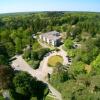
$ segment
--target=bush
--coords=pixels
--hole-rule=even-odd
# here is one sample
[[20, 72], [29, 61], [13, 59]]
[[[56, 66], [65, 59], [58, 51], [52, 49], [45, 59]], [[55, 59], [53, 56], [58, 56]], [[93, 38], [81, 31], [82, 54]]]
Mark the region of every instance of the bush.
[[42, 60], [44, 56], [44, 55], [50, 51], [50, 49], [46, 48], [42, 48], [44, 49], [41, 49], [37, 51], [33, 51], [32, 54], [32, 59], [37, 60]]
[[74, 57], [75, 55], [75, 49], [70, 49], [68, 50], [67, 51], [67, 52], [70, 57]]
[[64, 44], [65, 48], [70, 49], [73, 47], [73, 41], [71, 39], [67, 39]]
[[25, 50], [23, 56], [23, 58], [27, 59], [30, 58], [30, 53], [31, 55], [30, 50]]
[[39, 66], [40, 61], [38, 60], [36, 60], [32, 61], [34, 60], [30, 60], [29, 59], [28, 64], [32, 66], [33, 69], [37, 69]]
[[32, 66], [33, 65], [33, 61], [31, 60], [27, 62], [29, 63], [28, 64]]
[[61, 50], [59, 48], [55, 48], [55, 51], [59, 52]]
[[51, 49], [46, 48], [44, 49], [40, 49], [38, 52], [38, 59], [41, 60], [42, 60], [45, 54], [51, 51], [49, 50]]
[[84, 72], [85, 63], [80, 61], [76, 62], [73, 62], [72, 66], [71, 67], [71, 71], [75, 73], [76, 75], [81, 73], [85, 73]]
[[2, 97], [4, 96], [0, 96], [0, 100], [6, 100]]
[[42, 81], [38, 81], [34, 76], [34, 78], [29, 74], [25, 72], [20, 72], [18, 73], [17, 73], [13, 79], [13, 83], [15, 88], [15, 92], [18, 94], [23, 96], [23, 98], [21, 99], [17, 99], [20, 100], [29, 100], [30, 97], [37, 97], [37, 100], [43, 100], [43, 98], [47, 95], [48, 91], [48, 87], [47, 84], [43, 83]]
[[33, 97], [29, 100], [37, 100], [37, 97]]
[[32, 67], [35, 69], [37, 69], [39, 66], [40, 61], [34, 61]]

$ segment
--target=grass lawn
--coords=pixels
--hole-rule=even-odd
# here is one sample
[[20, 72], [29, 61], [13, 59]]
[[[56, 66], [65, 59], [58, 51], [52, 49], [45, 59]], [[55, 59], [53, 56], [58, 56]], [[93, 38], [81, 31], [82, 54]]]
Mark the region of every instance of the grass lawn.
[[50, 67], [55, 67], [57, 63], [63, 63], [63, 58], [61, 56], [57, 55], [54, 55], [56, 56], [52, 56], [50, 59], [49, 57], [48, 64]]

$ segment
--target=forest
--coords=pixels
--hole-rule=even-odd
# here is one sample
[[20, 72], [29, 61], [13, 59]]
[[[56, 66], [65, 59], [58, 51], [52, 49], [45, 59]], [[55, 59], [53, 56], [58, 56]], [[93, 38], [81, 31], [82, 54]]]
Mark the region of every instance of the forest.
[[[33, 65], [33, 68], [38, 68], [39, 62], [43, 59], [43, 55], [49, 51], [49, 49], [44, 49], [40, 47], [42, 49], [35, 48], [39, 45], [36, 40], [33, 39], [32, 36], [34, 34], [38, 36], [41, 32], [42, 33], [55, 30], [61, 33], [62, 33], [64, 46], [63, 47], [63, 48], [68, 54], [72, 59], [72, 63], [68, 70], [64, 70], [64, 66], [60, 64], [57, 64], [57, 68], [55, 69], [55, 73], [51, 75], [50, 83], [60, 91], [64, 100], [100, 100], [100, 13], [92, 12], [38, 12], [34, 13], [30, 12], [31, 13], [22, 13], [8, 14], [0, 15], [0, 90], [5, 89], [10, 89], [11, 95], [11, 100], [15, 100], [16, 97], [20, 97], [16, 100], [21, 100], [23, 99], [21, 98], [28, 98], [25, 100], [36, 100], [36, 98], [32, 97], [37, 97], [37, 99], [43, 98], [42, 96], [45, 96], [47, 92], [42, 95], [37, 96], [37, 91], [35, 84], [36, 85], [42, 84], [42, 90], [39, 86], [40, 94], [44, 92], [43, 91], [47, 89], [46, 85], [43, 83], [33, 78], [28, 74], [23, 72], [14, 72], [14, 71], [10, 66], [10, 59], [15, 55], [23, 54], [24, 52], [24, 58], [27, 58], [34, 59], [34, 62], [29, 62]], [[24, 50], [27, 46], [31, 46], [32, 47], [32, 51], [24, 51]], [[72, 46], [76, 43], [80, 45], [79, 49]], [[21, 77], [26, 77], [26, 80], [21, 80]], [[19, 84], [20, 81], [23, 81], [23, 84]], [[26, 89], [30, 86], [30, 90]], [[2, 98], [1, 92], [0, 94], [0, 98]], [[26, 90], [28, 91], [26, 95]], [[31, 84], [28, 83], [30, 82]]]

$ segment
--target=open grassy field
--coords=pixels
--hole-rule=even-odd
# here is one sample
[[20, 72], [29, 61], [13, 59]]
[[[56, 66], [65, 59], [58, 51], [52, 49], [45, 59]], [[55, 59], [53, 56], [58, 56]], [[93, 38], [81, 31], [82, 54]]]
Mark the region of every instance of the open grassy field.
[[55, 67], [57, 63], [63, 63], [63, 58], [61, 56], [57, 55], [54, 55], [56, 56], [52, 56], [50, 59], [49, 57], [48, 64], [50, 67]]

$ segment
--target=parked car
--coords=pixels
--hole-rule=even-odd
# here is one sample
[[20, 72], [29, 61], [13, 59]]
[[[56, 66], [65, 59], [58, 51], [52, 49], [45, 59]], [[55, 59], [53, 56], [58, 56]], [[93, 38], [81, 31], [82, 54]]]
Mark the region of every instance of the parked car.
[[69, 56], [65, 56], [68, 58], [69, 58]]
[[68, 60], [68, 62], [72, 62], [72, 60]]
[[68, 62], [72, 62], [72, 60], [69, 56], [68, 58]]

